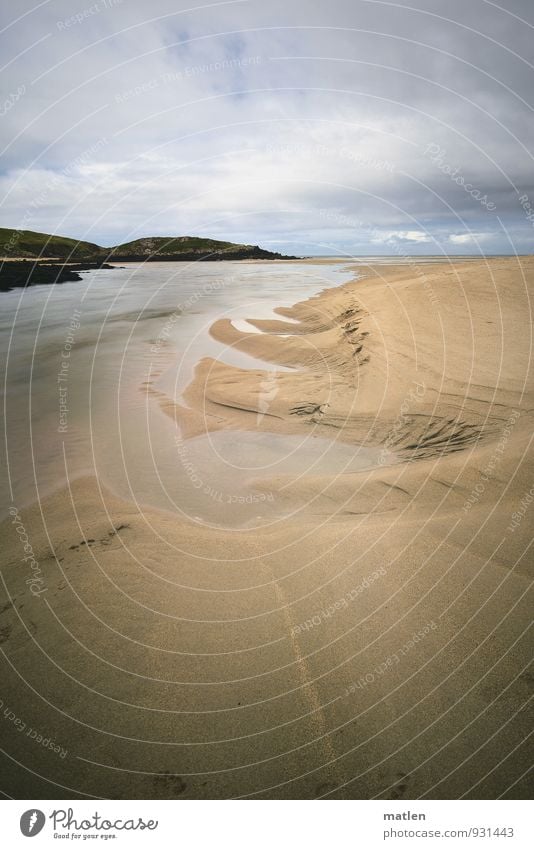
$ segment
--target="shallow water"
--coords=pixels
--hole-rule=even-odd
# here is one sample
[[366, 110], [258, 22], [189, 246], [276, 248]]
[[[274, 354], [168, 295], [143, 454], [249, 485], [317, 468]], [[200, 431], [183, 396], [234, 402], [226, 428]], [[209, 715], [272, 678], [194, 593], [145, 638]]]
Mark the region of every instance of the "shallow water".
[[[301, 474], [339, 471], [375, 465], [374, 453], [310, 437], [285, 437], [266, 434], [225, 432], [187, 442], [187, 460], [176, 424], [161, 411], [157, 398], [146, 390], [148, 384], [178, 399], [202, 356], [210, 356], [240, 367], [275, 368], [210, 338], [209, 327], [218, 318], [229, 318], [241, 329], [255, 330], [246, 319], [270, 318], [274, 306], [289, 306], [354, 276], [341, 264], [204, 263], [153, 263], [85, 273], [81, 282], [31, 288], [1, 295], [0, 342], [5, 370], [5, 444], [2, 458], [7, 468], [7, 485], [2, 494], [2, 512], [12, 503], [24, 507], [78, 476], [95, 473], [114, 492], [144, 505], [156, 506], [203, 522], [241, 526], [270, 521], [278, 514], [274, 501], [251, 498], [259, 492], [252, 480], [282, 473]], [[235, 511], [228, 511], [229, 502], [238, 505]], [[224, 501], [225, 495], [242, 500]], [[202, 483], [192, 481], [193, 472]]]
[[[308, 510], [309, 504], [292, 498], [290, 508], [284, 496], [284, 485], [276, 495], [269, 487], [269, 478], [282, 476], [287, 483], [307, 475], [327, 475], [329, 482], [338, 475], [376, 467], [385, 458], [382, 449], [357, 447], [315, 436], [312, 432], [306, 435], [283, 435], [260, 432], [220, 431], [185, 441], [175, 440], [176, 450], [167, 468], [176, 467], [169, 477], [170, 484], [167, 493], [175, 511], [182, 511], [181, 504], [186, 503], [188, 511], [185, 515], [199, 522], [225, 527], [251, 527], [273, 523], [290, 514], [297, 517]], [[186, 476], [185, 487], [181, 474], [179, 491], [173, 496], [177, 475], [176, 464]]]

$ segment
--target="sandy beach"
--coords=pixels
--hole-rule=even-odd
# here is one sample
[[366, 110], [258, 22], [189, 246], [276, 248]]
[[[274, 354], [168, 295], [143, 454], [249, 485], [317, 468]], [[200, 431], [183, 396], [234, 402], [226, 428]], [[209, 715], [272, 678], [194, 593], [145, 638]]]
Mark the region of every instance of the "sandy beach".
[[[258, 499], [268, 493], [276, 510], [273, 521], [258, 528], [212, 528], [116, 497], [96, 477], [86, 476], [28, 508], [15, 505], [2, 527], [0, 630], [4, 692], [0, 727], [4, 766], [14, 798], [70, 798], [457, 799], [528, 798], [531, 673], [531, 616], [534, 386], [531, 367], [534, 258], [357, 267], [360, 278], [278, 311], [278, 319], [248, 319], [257, 332], [243, 332], [225, 317], [212, 324], [210, 335], [227, 347], [258, 358], [258, 368], [240, 368], [209, 357], [201, 359], [181, 401], [147, 383], [143, 389], [175, 423], [184, 441], [211, 434], [257, 432], [303, 437], [313, 459], [315, 439], [374, 449], [377, 462], [359, 471], [256, 475]], [[239, 491], [227, 511], [239, 511]]]

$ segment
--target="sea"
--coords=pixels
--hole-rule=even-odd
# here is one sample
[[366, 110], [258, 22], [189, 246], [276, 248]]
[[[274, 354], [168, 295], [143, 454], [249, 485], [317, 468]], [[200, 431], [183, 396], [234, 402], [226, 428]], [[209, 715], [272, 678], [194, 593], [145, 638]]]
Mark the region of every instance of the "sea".
[[282, 367], [263, 362], [213, 339], [208, 331], [215, 320], [227, 318], [239, 329], [258, 332], [248, 319], [279, 318], [273, 308], [292, 305], [356, 277], [348, 262], [322, 260], [318, 262], [257, 262], [147, 263], [83, 272], [81, 281], [16, 290], [0, 295], [0, 344], [3, 367], [3, 415], [1, 514], [5, 516], [10, 506], [24, 507], [86, 475], [96, 476], [105, 489], [143, 508], [152, 506], [193, 522], [220, 527], [250, 528], [279, 521], [287, 511], [260, 482], [275, 475], [340, 474], [375, 465], [377, 449], [359, 448], [310, 434], [285, 436], [252, 430], [237, 432], [229, 429], [184, 441], [175, 420], [162, 411], [161, 397], [179, 403], [199, 361], [207, 356], [238, 367], [280, 371]]

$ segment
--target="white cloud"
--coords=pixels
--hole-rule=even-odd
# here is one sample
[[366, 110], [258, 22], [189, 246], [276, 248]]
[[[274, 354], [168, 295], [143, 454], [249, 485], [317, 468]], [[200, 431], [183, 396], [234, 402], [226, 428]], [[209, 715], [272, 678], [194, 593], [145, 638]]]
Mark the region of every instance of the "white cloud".
[[464, 233], [462, 234], [450, 234], [449, 239], [454, 245], [468, 245], [466, 244], [474, 245], [482, 241], [486, 241], [492, 238], [492, 233]]
[[[534, 197], [531, 145], [531, 114], [520, 98], [530, 99], [530, 68], [496, 43], [472, 32], [470, 26], [513, 45], [519, 56], [529, 57], [533, 46], [526, 29], [503, 10], [478, 0], [433, 0], [433, 7], [460, 22], [460, 27], [405, 8], [345, 0], [321, 3], [250, 0], [214, 6], [192, 0], [111, 3], [64, 30], [56, 25], [74, 14], [70, 0], [48, 0], [7, 30], [5, 90], [12, 93], [25, 89], [0, 118], [6, 145], [0, 173], [0, 224], [13, 227], [25, 220], [33, 197], [41, 198], [27, 226], [108, 243], [147, 234], [211, 234], [274, 246], [289, 241], [304, 252], [322, 231], [325, 240], [345, 250], [388, 249], [388, 241], [407, 243], [424, 253], [476, 244], [465, 232], [471, 230], [488, 250], [530, 249], [530, 233], [512, 185]], [[438, 145], [459, 168], [463, 177], [491, 200], [509, 232], [500, 232], [495, 214], [487, 226], [489, 212], [424, 153], [427, 145]], [[514, 8], [521, 17], [532, 17], [531, 0], [516, 0]], [[0, 13], [6, 24], [21, 13], [6, 3]], [[339, 221], [325, 219], [325, 209], [339, 212]], [[40, 35], [46, 36], [36, 47], [24, 52]]]
[[412, 230], [408, 231], [402, 230], [391, 230], [373, 236], [372, 242], [377, 243], [384, 243], [391, 240], [412, 242], [417, 243], [427, 243], [432, 241], [432, 237], [428, 234], [421, 231]]

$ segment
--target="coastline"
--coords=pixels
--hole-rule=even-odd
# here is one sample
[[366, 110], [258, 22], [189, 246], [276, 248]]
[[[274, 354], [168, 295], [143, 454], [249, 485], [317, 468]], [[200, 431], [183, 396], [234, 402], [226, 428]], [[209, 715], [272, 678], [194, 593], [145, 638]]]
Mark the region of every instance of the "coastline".
[[[47, 589], [31, 593], [19, 540], [9, 519], [1, 528], [5, 543], [2, 573], [7, 593], [1, 621], [4, 674], [13, 710], [26, 712], [22, 720], [70, 750], [64, 759], [31, 748], [34, 774], [15, 766], [11, 792], [21, 798], [56, 798], [59, 786], [77, 795], [129, 798], [373, 798], [495, 798], [513, 786], [507, 798], [528, 798], [524, 740], [531, 727], [526, 714], [529, 610], [529, 521], [513, 519], [531, 486], [533, 386], [530, 364], [530, 311], [534, 258], [426, 265], [422, 274], [409, 265], [366, 269], [366, 276], [279, 312], [280, 320], [249, 321], [263, 334], [242, 332], [222, 320], [210, 329], [217, 340], [292, 371], [244, 370], [206, 359], [201, 362], [180, 406], [160, 396], [161, 407], [180, 424], [186, 438], [222, 429], [317, 435], [356, 445], [383, 446], [397, 462], [350, 474], [260, 479], [289, 516], [273, 528], [232, 531], [205, 528], [114, 498], [89, 477], [19, 513]], [[32, 742], [17, 734], [21, 762]], [[300, 503], [307, 505], [294, 520], [289, 515]]]
[[[487, 262], [426, 266], [423, 280], [408, 266], [387, 266], [367, 270], [364, 276], [289, 308], [276, 309], [280, 320], [247, 320], [262, 333], [242, 333], [227, 318], [216, 322], [209, 331], [216, 340], [266, 362], [291, 370], [275, 373], [266, 411], [259, 408], [263, 402], [264, 370], [239, 369], [205, 357], [199, 364], [194, 378], [184, 395], [185, 406], [160, 401], [167, 412], [175, 417], [190, 436], [228, 426], [241, 429], [257, 428], [257, 413], [263, 412], [265, 429], [289, 433], [312, 429], [317, 435], [355, 443], [382, 445], [387, 440], [403, 459], [437, 456], [494, 437], [514, 404], [523, 407], [521, 375], [528, 375], [529, 337], [515, 338], [515, 324], [522, 330], [530, 299], [519, 278], [515, 290], [509, 292], [509, 273], [516, 260], [491, 263], [493, 295], [485, 291]], [[507, 345], [500, 354], [486, 325], [502, 322]], [[397, 421], [404, 403], [411, 400], [413, 417], [399, 428]], [[470, 299], [485, 314], [476, 319]], [[532, 270], [532, 259], [521, 263], [521, 268]], [[494, 375], [498, 374], [500, 383], [494, 387]], [[469, 294], [466, 284], [477, 288]]]

